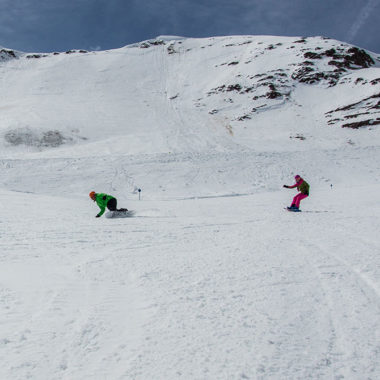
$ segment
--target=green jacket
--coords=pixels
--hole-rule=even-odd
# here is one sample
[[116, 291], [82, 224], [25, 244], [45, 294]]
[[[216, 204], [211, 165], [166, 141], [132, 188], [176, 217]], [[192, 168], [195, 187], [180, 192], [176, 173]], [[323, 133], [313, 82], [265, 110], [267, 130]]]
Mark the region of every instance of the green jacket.
[[295, 184], [291, 186], [286, 186], [289, 188], [295, 188], [303, 194], [309, 195], [309, 190], [310, 186], [309, 185], [306, 181], [301, 178], [301, 180]]
[[99, 217], [103, 215], [107, 206], [108, 201], [114, 198], [112, 195], [110, 195], [103, 193], [97, 193], [96, 196], [96, 200], [95, 200], [101, 211], [98, 214]]
[[309, 189], [310, 187], [308, 183], [304, 180], [302, 180], [302, 181], [297, 187], [298, 191], [299, 191], [303, 194], [309, 195]]

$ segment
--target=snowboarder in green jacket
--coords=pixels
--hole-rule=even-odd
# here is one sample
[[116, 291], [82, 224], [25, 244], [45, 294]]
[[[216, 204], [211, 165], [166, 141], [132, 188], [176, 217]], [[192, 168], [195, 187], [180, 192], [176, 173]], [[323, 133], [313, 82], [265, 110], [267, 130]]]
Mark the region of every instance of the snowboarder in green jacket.
[[290, 210], [295, 211], [299, 210], [301, 200], [302, 200], [309, 196], [309, 190], [310, 186], [309, 185], [301, 176], [297, 175], [296, 174], [295, 179], [296, 183], [293, 186], [283, 185], [283, 187], [288, 188], [296, 188], [300, 192], [293, 199], [292, 203], [290, 207], [287, 208]]
[[117, 200], [114, 196], [103, 193], [96, 193], [95, 191], [91, 191], [89, 194], [90, 198], [95, 202], [96, 202], [100, 209], [100, 211], [96, 216], [97, 218], [102, 216], [107, 208], [111, 211], [129, 211], [125, 208], [117, 209]]

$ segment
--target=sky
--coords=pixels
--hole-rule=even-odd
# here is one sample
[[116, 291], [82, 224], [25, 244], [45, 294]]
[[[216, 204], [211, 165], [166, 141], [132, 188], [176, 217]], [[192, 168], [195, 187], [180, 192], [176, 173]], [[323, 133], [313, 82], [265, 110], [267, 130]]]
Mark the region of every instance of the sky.
[[324, 36], [350, 43], [380, 54], [380, 0], [144, 0], [0, 0], [0, 46], [26, 52], [41, 52], [64, 51], [72, 49], [99, 50], [107, 50], [154, 38], [160, 35], [172, 35], [188, 37], [205, 37], [229, 35], [268, 35], [291, 36]]

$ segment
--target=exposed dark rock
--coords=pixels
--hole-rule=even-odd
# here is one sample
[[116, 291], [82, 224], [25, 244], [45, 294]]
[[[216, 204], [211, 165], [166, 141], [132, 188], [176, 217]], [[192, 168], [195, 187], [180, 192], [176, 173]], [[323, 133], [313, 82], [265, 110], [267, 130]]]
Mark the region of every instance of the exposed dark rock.
[[342, 68], [346, 67], [346, 63], [341, 61], [332, 60], [328, 62], [328, 65], [332, 65], [338, 67], [338, 68]]
[[[252, 75], [244, 75], [243, 79], [240, 74], [233, 80], [211, 90], [207, 95], [231, 92], [243, 96], [250, 93], [254, 109], [236, 120], [243, 120], [251, 118], [259, 109], [263, 111], [275, 105], [279, 106], [290, 97], [295, 85], [294, 81], [309, 84], [322, 83], [326, 86], [333, 86], [339, 83], [353, 83], [356, 79], [349, 75], [342, 76], [350, 70], [369, 67], [374, 64], [374, 60], [363, 50], [344, 44], [340, 45], [331, 43], [327, 38], [324, 45], [323, 41], [317, 46], [310, 49], [306, 38], [302, 38], [297, 41], [293, 41], [293, 45], [305, 44], [297, 47], [298, 56], [293, 63], [288, 65], [284, 70], [274, 70]], [[330, 124], [345, 124], [351, 121], [359, 121], [350, 109], [342, 114], [332, 115], [333, 110], [328, 118]], [[278, 44], [264, 44], [260, 47], [256, 46], [245, 63], [254, 62], [254, 58], [264, 54], [271, 54], [267, 50], [277, 48]], [[355, 110], [356, 114], [362, 114], [370, 108], [378, 109], [380, 102], [371, 100], [370, 104], [359, 104]], [[222, 64], [230, 66], [237, 65], [241, 62], [235, 60]], [[369, 85], [369, 81], [357, 79], [357, 83]], [[380, 83], [380, 78], [372, 80], [374, 85]], [[208, 112], [214, 114], [218, 110], [212, 110]], [[269, 103], [262, 109], [263, 102]], [[231, 44], [230, 46], [237, 46], [241, 44]], [[284, 46], [289, 49], [289, 44]], [[238, 82], [233, 85], [233, 81]], [[350, 105], [341, 108], [349, 107]]]
[[335, 118], [337, 119], [332, 119], [328, 121], [328, 124], [331, 125], [336, 123], [342, 120], [339, 118]]
[[360, 116], [370, 114], [370, 112], [363, 112], [365, 113], [360, 113], [352, 115], [348, 115], [343, 118], [347, 119], [351, 119], [356, 118]]
[[138, 46], [141, 48], [148, 48], [152, 46], [163, 45], [165, 45], [165, 42], [162, 40], [151, 40], [143, 42]]
[[168, 54], [172, 54], [176, 53], [176, 51], [174, 47], [174, 44], [170, 44], [172, 45], [169, 45], [167, 49], [168, 53]]
[[252, 79], [264, 76], [267, 74], [257, 74], [253, 76], [249, 76], [249, 79]]
[[310, 67], [304, 67], [300, 68], [295, 72], [291, 75], [292, 79], [302, 81], [306, 78], [306, 76], [315, 71], [314, 70], [314, 69]]
[[303, 54], [306, 59], [322, 59], [323, 57], [323, 55], [318, 53], [312, 52], [307, 52]]
[[216, 94], [221, 92], [225, 92], [225, 90], [226, 86], [224, 85], [217, 87], [212, 89], [212, 90], [207, 93], [210, 97], [211, 94]]
[[[84, 49], [79, 50], [71, 49], [73, 50], [68, 50], [64, 53], [67, 54], [82, 53], [82, 54], [84, 53], [88, 53], [88, 51], [86, 50], [82, 50]], [[60, 53], [54, 53], [54, 55], [58, 55]]]
[[29, 59], [33, 59], [33, 58], [37, 59], [43, 57], [39, 54], [33, 54], [31, 55], [27, 55], [26, 58]]
[[242, 90], [242, 86], [239, 84], [233, 84], [235, 85], [231, 85], [227, 86], [226, 91], [230, 92], [231, 91], [240, 91]]
[[267, 104], [263, 104], [259, 106], [253, 108], [251, 112], [255, 113], [256, 112], [260, 109], [267, 107]]
[[[311, 60], [329, 58], [328, 65], [337, 67], [333, 71], [314, 72], [309, 68], [300, 68], [293, 73], [292, 78], [301, 82], [312, 84], [322, 81], [327, 81], [330, 86], [335, 86], [338, 82], [342, 74], [346, 72], [348, 69], [352, 70], [360, 68], [367, 68], [374, 64], [375, 62], [370, 55], [369, 55], [363, 50], [354, 47], [346, 48], [347, 49], [339, 48], [336, 49], [332, 48], [320, 53], [313, 52], [309, 51], [304, 53], [304, 57]], [[305, 61], [298, 66], [311, 65], [305, 63], [310, 61]]]
[[365, 120], [358, 122], [353, 123], [349, 123], [342, 125], [342, 128], [348, 128], [357, 129], [363, 127], [371, 126], [380, 124], [380, 118], [376, 118], [378, 119], [371, 119]]
[[359, 49], [356, 47], [351, 47], [348, 51], [349, 54], [350, 52], [350, 56], [345, 56], [345, 60], [350, 64], [352, 64], [363, 68], [367, 68], [374, 64], [376, 64], [375, 63], [371, 56], [367, 54], [364, 50]]
[[333, 112], [350, 110], [355, 108], [357, 106], [371, 99], [373, 99], [380, 98], [380, 93], [376, 94], [361, 100], [361, 101], [344, 106], [336, 109], [332, 111], [326, 112], [326, 115], [333, 113]]
[[25, 57], [28, 59], [37, 59], [45, 57], [49, 57], [48, 56], [47, 54], [30, 54]]
[[267, 93], [266, 96], [269, 99], [275, 99], [279, 97], [282, 97], [282, 94], [280, 92], [276, 91], [271, 91]]
[[288, 138], [293, 139], [298, 139], [302, 141], [307, 139], [301, 134], [297, 134], [296, 136], [291, 136]]
[[310, 59], [321, 59], [324, 57], [334, 58], [329, 63], [330, 65], [334, 65], [338, 67], [343, 67], [351, 69], [354, 69], [358, 67], [365, 68], [369, 67], [375, 63], [371, 56], [367, 54], [364, 50], [359, 49], [355, 47], [351, 47], [346, 51], [343, 49], [339, 49], [342, 53], [338, 53], [334, 48], [329, 49], [322, 53], [310, 52], [304, 53], [304, 57]]
[[251, 116], [249, 115], [244, 115], [242, 116], [237, 118], [238, 121], [242, 121], [251, 119]]
[[151, 40], [149, 41], [150, 45], [156, 46], [161, 45], [165, 45], [165, 42], [162, 40]]
[[3, 60], [11, 58], [17, 58], [17, 57], [14, 51], [12, 50], [5, 49], [1, 49], [0, 52], [0, 59]]
[[311, 60], [320, 60], [325, 58], [329, 58], [328, 65], [336, 67], [334, 70], [329, 71], [327, 70], [322, 72], [314, 71], [309, 67], [304, 66], [311, 66], [310, 61], [305, 61], [299, 64], [299, 68], [293, 73], [292, 78], [300, 82], [311, 84], [326, 80], [331, 87], [337, 84], [342, 74], [346, 72], [348, 69], [367, 68], [375, 63], [371, 56], [369, 55], [363, 50], [354, 47], [346, 48], [347, 49], [339, 48], [331, 48], [319, 53], [311, 51], [304, 52], [304, 58]]
[[324, 54], [329, 57], [338, 58], [340, 57], [336, 54], [336, 50], [332, 48], [328, 50], [326, 50]]
[[218, 87], [211, 90], [208, 94], [209, 95], [224, 92], [228, 92], [235, 91], [239, 92], [242, 90], [242, 86], [239, 84], [234, 84], [232, 85], [227, 85], [229, 86], [223, 85]]
[[268, 75], [270, 76], [267, 76], [258, 80], [258, 82], [260, 82], [266, 80], [270, 80], [274, 79], [274, 76], [272, 75]]
[[247, 44], [251, 44], [252, 42], [252, 40], [248, 40], [240, 44], [239, 45], [239, 46]]
[[267, 81], [265, 82], [263, 82], [259, 81], [256, 86], [257, 88], [265, 86], [268, 86], [272, 83]]

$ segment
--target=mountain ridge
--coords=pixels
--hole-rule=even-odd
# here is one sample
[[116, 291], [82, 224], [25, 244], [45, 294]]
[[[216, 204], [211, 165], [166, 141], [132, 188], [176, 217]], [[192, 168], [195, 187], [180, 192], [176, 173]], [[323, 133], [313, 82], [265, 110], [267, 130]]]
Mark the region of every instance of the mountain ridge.
[[324, 37], [229, 36], [198, 39], [170, 36], [163, 36], [117, 49], [92, 52], [73, 50], [62, 53], [23, 53], [3, 48], [0, 53], [1, 86], [3, 90], [2, 113], [0, 117], [0, 137], [4, 148], [8, 151], [25, 147], [31, 152], [86, 144], [94, 155], [98, 142], [105, 138], [115, 141], [126, 140], [125, 151], [133, 153], [166, 152], [210, 149], [223, 150], [236, 146], [262, 149], [263, 141], [276, 139], [279, 144], [293, 148], [292, 141], [304, 141], [314, 134], [318, 135], [316, 141], [326, 135], [326, 140], [350, 140], [347, 133], [336, 134], [330, 127], [348, 129], [371, 129], [380, 122], [380, 115], [378, 98], [380, 93], [380, 65], [379, 56], [354, 46]]

